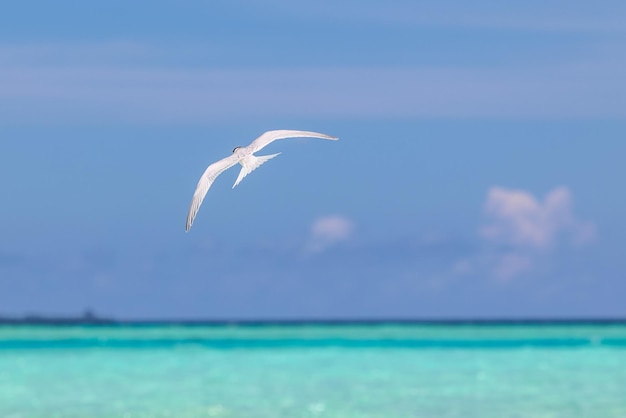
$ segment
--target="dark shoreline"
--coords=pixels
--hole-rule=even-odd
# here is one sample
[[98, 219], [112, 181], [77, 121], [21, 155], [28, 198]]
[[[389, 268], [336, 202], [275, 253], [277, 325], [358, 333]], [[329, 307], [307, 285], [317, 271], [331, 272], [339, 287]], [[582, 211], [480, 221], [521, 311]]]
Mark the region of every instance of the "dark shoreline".
[[448, 325], [452, 326], [475, 325], [495, 326], [528, 325], [611, 325], [626, 324], [626, 318], [500, 318], [450, 319], [446, 318], [422, 319], [393, 318], [379, 319], [240, 319], [180, 319], [176, 320], [166, 319], [129, 320], [98, 317], [93, 315], [76, 317], [53, 317], [30, 315], [22, 317], [0, 317], [0, 325], [17, 325], [82, 326], [246, 326], [251, 327], [274, 326], [299, 326], [306, 325], [339, 326], [350, 325], [354, 326], [389, 325]]

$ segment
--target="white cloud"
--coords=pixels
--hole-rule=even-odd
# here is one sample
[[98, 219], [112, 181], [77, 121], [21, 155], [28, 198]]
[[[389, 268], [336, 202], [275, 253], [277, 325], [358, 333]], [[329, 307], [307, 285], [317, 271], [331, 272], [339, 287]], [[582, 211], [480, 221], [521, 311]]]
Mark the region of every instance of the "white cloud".
[[509, 248], [507, 252], [490, 259], [489, 267], [495, 277], [502, 280], [508, 280], [532, 270], [538, 258], [544, 256], [565, 242], [574, 245], [583, 245], [592, 241], [597, 233], [593, 222], [579, 220], [573, 213], [573, 205], [570, 190], [565, 187], [558, 187], [549, 192], [542, 202], [528, 191], [493, 187], [489, 190], [484, 210], [488, 222], [480, 230], [481, 237], [491, 246], [505, 246]]
[[578, 220], [572, 213], [572, 201], [570, 191], [565, 187], [559, 187], [548, 193], [542, 203], [531, 194], [525, 191], [493, 187], [489, 191], [485, 208], [485, 213], [490, 222], [480, 230], [482, 237], [491, 242], [508, 245], [520, 249], [546, 250], [554, 246], [558, 235], [567, 234], [572, 243], [584, 244], [592, 240], [595, 234], [595, 226], [591, 223]]
[[307, 247], [306, 252], [310, 254], [319, 253], [324, 251], [338, 243], [349, 239], [353, 233], [354, 229], [354, 223], [350, 219], [336, 215], [332, 215], [317, 219], [311, 226], [311, 233]]

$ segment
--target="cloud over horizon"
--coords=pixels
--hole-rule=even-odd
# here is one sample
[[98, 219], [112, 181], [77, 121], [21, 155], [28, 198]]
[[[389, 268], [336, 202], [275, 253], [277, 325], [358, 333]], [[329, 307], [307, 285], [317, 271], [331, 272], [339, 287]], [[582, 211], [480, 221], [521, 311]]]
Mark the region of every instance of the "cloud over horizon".
[[570, 190], [566, 187], [558, 187], [550, 191], [541, 201], [527, 191], [493, 186], [488, 192], [484, 208], [486, 223], [480, 229], [480, 236], [489, 245], [506, 249], [494, 260], [493, 273], [497, 279], [508, 280], [532, 269], [538, 256], [549, 253], [565, 243], [574, 246], [580, 246], [592, 242], [596, 236], [596, 228], [593, 222], [580, 220], [573, 214], [573, 203]]
[[319, 218], [312, 224], [310, 238], [305, 250], [306, 254], [315, 254], [323, 252], [329, 248], [341, 242], [348, 240], [353, 234], [355, 227], [354, 222], [345, 217], [337, 215], [331, 215]]

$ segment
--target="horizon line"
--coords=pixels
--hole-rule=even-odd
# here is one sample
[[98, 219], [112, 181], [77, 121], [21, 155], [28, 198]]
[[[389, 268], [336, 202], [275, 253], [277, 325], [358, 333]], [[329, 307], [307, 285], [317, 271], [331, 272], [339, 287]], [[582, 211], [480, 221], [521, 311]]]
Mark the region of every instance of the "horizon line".
[[309, 325], [381, 325], [386, 324], [413, 325], [530, 325], [605, 324], [626, 324], [626, 317], [608, 316], [591, 316], [587, 317], [579, 316], [553, 316], [537, 317], [533, 316], [473, 317], [462, 318], [458, 317], [417, 317], [413, 318], [405, 317], [349, 317], [327, 318], [314, 317], [304, 318], [260, 318], [256, 319], [248, 318], [182, 318], [124, 319], [96, 315], [87, 311], [84, 315], [70, 316], [63, 316], [28, 314], [21, 316], [6, 316], [0, 315], [0, 325], [90, 325], [151, 326], [168, 325], [191, 326], [264, 326], [269, 325], [286, 326]]

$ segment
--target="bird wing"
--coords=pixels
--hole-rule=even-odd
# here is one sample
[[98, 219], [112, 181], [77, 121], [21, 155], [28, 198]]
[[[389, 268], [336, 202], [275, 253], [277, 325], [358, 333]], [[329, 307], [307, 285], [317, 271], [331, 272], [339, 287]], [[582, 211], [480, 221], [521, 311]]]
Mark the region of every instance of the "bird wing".
[[260, 150], [272, 142], [280, 139], [300, 137], [309, 137], [333, 140], [338, 140], [338, 138], [324, 134], [309, 131], [289, 130], [272, 130], [264, 133], [257, 138], [247, 147], [252, 149], [253, 153]]
[[234, 154], [212, 164], [205, 170], [198, 183], [192, 199], [187, 217], [186, 226], [186, 231], [189, 231], [193, 223], [194, 219], [207, 192], [217, 177], [224, 171], [238, 163], [238, 157]]

